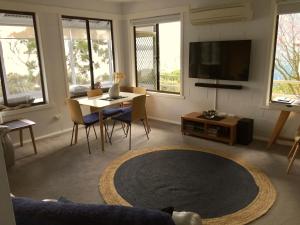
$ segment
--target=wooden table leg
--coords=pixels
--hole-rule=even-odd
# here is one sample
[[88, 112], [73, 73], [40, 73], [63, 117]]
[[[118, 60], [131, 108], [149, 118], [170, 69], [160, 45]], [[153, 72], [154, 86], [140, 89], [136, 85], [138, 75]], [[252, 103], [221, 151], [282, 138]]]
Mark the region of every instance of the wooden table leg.
[[24, 130], [20, 129], [19, 131], [20, 139], [20, 146], [23, 146], [23, 132], [22, 131]]
[[100, 128], [101, 142], [101, 149], [104, 153], [105, 148], [104, 150], [104, 141], [105, 143], [104, 136], [104, 128], [103, 115], [101, 110], [99, 113], [99, 124]]
[[37, 154], [37, 152], [35, 140], [33, 132], [32, 126], [29, 126], [30, 133], [32, 141], [32, 142], [34, 149], [35, 154]]
[[289, 111], [281, 111], [280, 115], [277, 120], [275, 127], [274, 127], [270, 138], [268, 142], [267, 149], [269, 149], [274, 142], [275, 142], [281, 131], [283, 127], [291, 112]]

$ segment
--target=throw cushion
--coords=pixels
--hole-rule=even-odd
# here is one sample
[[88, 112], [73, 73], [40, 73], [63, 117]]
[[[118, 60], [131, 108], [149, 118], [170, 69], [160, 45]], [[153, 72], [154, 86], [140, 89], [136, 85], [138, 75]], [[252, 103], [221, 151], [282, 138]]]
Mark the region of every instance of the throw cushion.
[[175, 224], [176, 225], [202, 225], [201, 218], [197, 213], [189, 212], [178, 212], [174, 211], [172, 215], [172, 218]]

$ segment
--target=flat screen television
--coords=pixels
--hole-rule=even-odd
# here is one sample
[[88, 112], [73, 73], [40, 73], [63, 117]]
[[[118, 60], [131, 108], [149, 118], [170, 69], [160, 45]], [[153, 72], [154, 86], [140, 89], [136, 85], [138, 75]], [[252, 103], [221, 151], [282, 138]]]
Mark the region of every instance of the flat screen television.
[[224, 41], [202, 42], [191, 42], [189, 48], [189, 77], [194, 78], [213, 79], [224, 80], [228, 80], [247, 81], [249, 77], [250, 56], [251, 50], [251, 40], [236, 40], [234, 41]]

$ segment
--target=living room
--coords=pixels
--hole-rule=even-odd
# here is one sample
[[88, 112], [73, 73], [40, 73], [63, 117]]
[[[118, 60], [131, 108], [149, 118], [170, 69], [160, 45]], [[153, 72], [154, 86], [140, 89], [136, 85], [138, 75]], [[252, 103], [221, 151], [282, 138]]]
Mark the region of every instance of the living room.
[[[219, 155], [244, 161], [251, 165], [249, 170], [253, 177], [252, 167], [262, 170], [277, 194], [271, 195], [268, 206], [259, 206], [261, 213], [257, 213], [249, 220], [240, 220], [238, 224], [299, 224], [297, 189], [300, 184], [299, 168], [300, 164], [296, 158], [289, 174], [285, 173], [289, 163], [287, 156], [293, 144], [300, 117], [298, 112], [297, 99], [281, 99], [276, 91], [273, 65], [278, 27], [277, 16], [300, 12], [299, 2], [286, 0], [247, 1], [201, 0], [132, 1], [114, 0], [101, 1], [97, 0], [76, 1], [64, 0], [15, 0], [11, 1], [0, 1], [0, 14], [21, 13], [17, 20], [25, 13], [34, 29], [23, 33], [15, 29], [11, 34], [15, 37], [27, 35], [36, 40], [37, 48], [31, 54], [37, 54], [38, 62], [35, 66], [34, 72], [39, 68], [39, 79], [32, 79], [39, 84], [34, 89], [39, 91], [30, 107], [26, 98], [26, 107], [18, 108], [19, 104], [9, 104], [9, 93], [3, 94], [5, 110], [1, 111], [2, 122], [25, 118], [35, 122], [33, 129], [36, 144], [37, 154], [33, 153], [30, 133], [24, 130], [24, 146], [19, 146], [19, 132], [9, 132], [15, 147], [15, 165], [7, 169], [10, 192], [19, 197], [26, 197], [38, 200], [47, 199], [57, 199], [62, 196], [74, 202], [87, 203], [103, 203], [122, 204], [118, 201], [112, 202], [98, 187], [99, 180], [115, 160], [134, 154], [130, 152], [175, 148], [179, 149], [184, 148], [192, 150], [196, 147]], [[74, 83], [75, 70], [69, 68], [73, 60], [68, 57], [71, 50], [69, 40], [77, 37], [84, 38], [88, 54], [85, 62], [77, 67], [92, 75], [87, 82], [94, 88], [98, 77], [93, 75], [107, 70], [110, 81], [115, 71], [121, 73], [125, 76], [120, 82], [120, 86], [145, 86], [137, 72], [145, 61], [143, 57], [151, 50], [152, 59], [147, 58], [146, 63], [153, 65], [146, 69], [157, 76], [170, 66], [176, 73], [175, 90], [164, 87], [159, 78], [153, 79], [147, 85], [146, 109], [149, 126], [144, 128], [142, 123], [137, 123], [132, 126], [131, 143], [132, 150], [128, 150], [128, 130], [124, 135], [120, 125], [116, 122], [116, 129], [111, 137], [111, 144], [100, 140], [99, 126], [95, 125], [98, 140], [91, 129], [89, 141], [91, 154], [88, 153], [88, 147], [84, 129], [79, 129], [77, 144], [70, 146], [73, 124], [66, 102], [67, 97], [80, 97], [81, 91]], [[248, 78], [239, 80], [193, 77], [190, 72], [191, 43], [206, 43], [239, 40], [251, 40], [251, 46], [248, 64]], [[180, 133], [182, 116], [192, 112], [202, 112], [214, 109], [220, 115], [250, 119], [254, 122], [252, 135], [253, 141], [247, 145], [236, 143], [231, 145]], [[224, 17], [214, 20], [203, 17], [204, 22], [194, 22], [191, 17], [199, 12], [204, 15], [210, 10], [221, 10], [238, 6], [242, 18], [229, 19]], [[111, 45], [107, 52], [108, 60], [100, 60], [98, 64], [89, 55], [103, 52], [101, 48], [96, 49], [93, 41], [97, 35], [107, 37]], [[0, 223], [10, 225], [11, 217], [2, 217], [3, 213], [10, 215], [12, 211], [5, 186], [0, 189], [1, 199], [8, 199], [7, 207], [1, 209], [1, 218], [7, 219]], [[137, 37], [144, 37], [151, 32], [151, 43], [144, 52], [138, 53]], [[231, 221], [215, 223], [207, 221], [204, 214], [199, 213], [203, 219], [203, 224], [236, 224]], [[16, 67], [23, 67], [16, 63], [6, 68], [6, 74], [11, 70], [15, 73], [21, 71]], [[112, 83], [106, 83], [103, 75], [100, 80], [104, 92], [108, 91]], [[84, 34], [71, 29], [73, 25], [81, 26], [88, 32]], [[239, 89], [217, 88], [218, 85], [233, 85], [243, 87]], [[91, 30], [98, 25], [106, 31], [95, 35]], [[175, 30], [161, 26], [168, 23], [177, 23]], [[196, 83], [213, 84], [213, 88], [195, 86]], [[7, 82], [1, 74], [2, 94]], [[13, 21], [14, 18], [1, 16], [0, 21]], [[84, 113], [89, 113], [90, 105], [81, 106]], [[2, 54], [0, 62], [5, 62], [5, 46]], [[5, 171], [1, 171], [1, 180], [7, 179]], [[16, 54], [24, 49], [11, 48]], [[287, 88], [283, 88], [278, 92], [283, 96]], [[5, 33], [1, 22], [0, 36]], [[111, 132], [111, 121], [107, 121]], [[102, 24], [92, 23], [99, 20]], [[149, 135], [149, 141], [145, 134]]]

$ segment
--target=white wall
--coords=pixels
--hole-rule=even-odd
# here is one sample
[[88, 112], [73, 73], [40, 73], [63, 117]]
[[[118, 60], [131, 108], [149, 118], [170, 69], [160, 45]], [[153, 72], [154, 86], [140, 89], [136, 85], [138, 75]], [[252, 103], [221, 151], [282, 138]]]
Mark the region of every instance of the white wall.
[[[193, 111], [201, 111], [214, 108], [216, 93], [217, 95], [217, 102], [216, 107], [218, 111], [237, 115], [243, 117], [253, 118], [255, 122], [255, 136], [262, 138], [268, 138], [280, 111], [265, 109], [266, 96], [268, 85], [270, 58], [271, 56], [270, 51], [271, 47], [274, 18], [274, 5], [272, 0], [253, 0], [252, 2], [254, 13], [253, 19], [249, 21], [192, 26], [190, 22], [188, 11], [188, 7], [194, 8], [212, 5], [211, 1], [207, 0], [198, 1], [196, 0], [176, 0], [160, 1], [154, 0], [143, 3], [134, 3], [123, 5], [123, 13], [127, 14], [126, 19], [138, 18], [145, 16], [151, 17], [157, 15], [161, 11], [172, 11], [171, 6], [188, 6], [186, 10], [178, 10], [183, 12], [183, 80], [184, 90], [183, 94], [185, 98], [176, 98], [165, 95], [153, 95], [148, 100], [148, 110], [150, 117], [180, 123], [180, 115]], [[238, 82], [222, 81], [222, 83], [235, 84], [240, 84], [244, 86], [243, 90], [214, 89], [195, 87], [193, 84], [199, 81], [210, 82], [215, 81], [188, 78], [188, 68], [189, 42], [198, 41], [229, 40], [234, 40], [237, 39], [252, 39], [252, 44], [250, 74], [250, 78], [248, 82]], [[288, 121], [282, 133], [283, 136], [293, 137], [294, 133], [299, 125], [299, 116], [291, 116], [292, 119]], [[133, 57], [131, 47], [128, 47], [127, 52], [129, 60]], [[223, 0], [215, 0], [213, 4], [222, 4], [230, 2]], [[128, 68], [127, 74], [135, 74], [132, 66]], [[128, 31], [129, 23], [127, 23], [127, 27], [123, 29], [123, 32]], [[128, 82], [134, 84], [133, 80], [128, 80]], [[130, 60], [127, 65], [133, 65]], [[131, 40], [127, 45], [132, 44]]]

